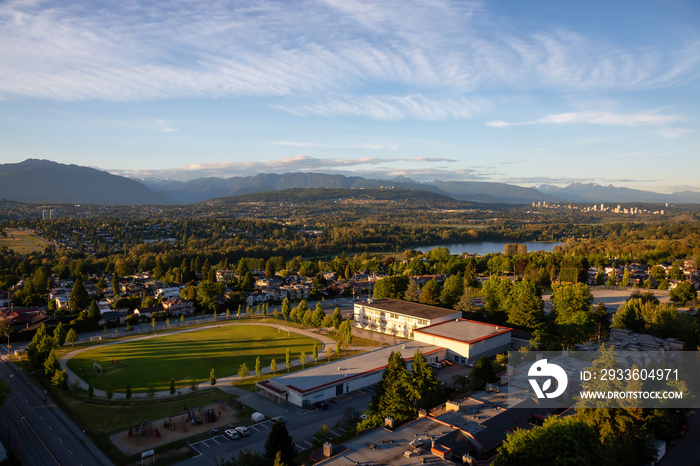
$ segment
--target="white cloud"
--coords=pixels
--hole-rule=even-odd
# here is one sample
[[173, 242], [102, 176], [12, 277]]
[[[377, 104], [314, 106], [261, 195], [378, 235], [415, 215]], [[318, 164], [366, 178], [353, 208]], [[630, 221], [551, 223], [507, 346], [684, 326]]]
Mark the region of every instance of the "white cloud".
[[333, 149], [356, 149], [379, 150], [397, 150], [398, 146], [394, 144], [335, 144], [315, 143], [288, 141], [272, 141], [272, 145], [310, 148]]
[[677, 128], [662, 128], [655, 131], [663, 137], [669, 139], [677, 139], [682, 137], [688, 133], [693, 132], [692, 130]]
[[559, 29], [526, 30], [517, 18], [499, 18], [489, 11], [489, 3], [403, 0], [372, 1], [306, 0], [291, 2], [258, 1], [218, 2], [150, 2], [137, 0], [101, 3], [68, 1], [60, 2], [32, 2], [10, 1], [0, 4], [0, 99], [23, 97], [65, 101], [99, 100], [116, 101], [138, 101], [174, 98], [206, 98], [256, 96], [279, 98], [278, 107], [302, 115], [347, 115], [384, 120], [469, 118], [488, 105], [469, 96], [474, 92], [496, 90], [507, 93], [535, 89], [568, 91], [648, 89], [691, 81], [699, 76], [700, 46], [696, 31], [689, 30], [684, 43], [657, 45], [654, 41], [631, 48], [601, 37], [592, 38], [575, 31]]
[[583, 111], [584, 112], [573, 112], [554, 114], [548, 115], [537, 120], [522, 122], [509, 122], [498, 120], [491, 121], [486, 123], [487, 126], [504, 128], [511, 126], [533, 125], [556, 124], [588, 124], [603, 125], [622, 126], [661, 125], [683, 120], [685, 118], [681, 115], [665, 115], [654, 112], [648, 112], [633, 114], [623, 114], [607, 112], [603, 112]]

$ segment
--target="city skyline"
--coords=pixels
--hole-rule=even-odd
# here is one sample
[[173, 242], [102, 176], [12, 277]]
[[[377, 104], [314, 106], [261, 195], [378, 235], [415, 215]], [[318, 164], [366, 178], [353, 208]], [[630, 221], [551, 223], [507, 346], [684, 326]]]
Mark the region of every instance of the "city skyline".
[[135, 178], [156, 177], [185, 180], [205, 176], [242, 176], [273, 172], [307, 171], [387, 178], [406, 176], [423, 182], [430, 179], [503, 182], [525, 186], [590, 182], [662, 192], [700, 189], [694, 175], [700, 168], [697, 127], [698, 109], [691, 95], [697, 95], [700, 70], [700, 5], [692, 1], [566, 4], [503, 2], [345, 2], [328, 0], [303, 2], [149, 3], [8, 2], [0, 6], [0, 39], [7, 45], [0, 52], [0, 117], [3, 121], [0, 163], [39, 158], [94, 167]]

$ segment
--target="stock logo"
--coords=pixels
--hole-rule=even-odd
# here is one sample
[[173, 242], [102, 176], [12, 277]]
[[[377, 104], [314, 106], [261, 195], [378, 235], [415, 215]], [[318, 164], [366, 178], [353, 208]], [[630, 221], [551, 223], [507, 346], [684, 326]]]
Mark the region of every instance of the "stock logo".
[[[528, 379], [538, 398], [554, 398], [559, 396], [565, 392], [568, 383], [568, 379], [566, 373], [559, 365], [547, 362], [547, 359], [541, 359], [532, 365], [528, 372], [528, 377], [547, 377], [541, 387], [536, 379]], [[546, 392], [552, 388], [552, 378], [556, 380], [557, 386], [555, 390], [550, 393]]]

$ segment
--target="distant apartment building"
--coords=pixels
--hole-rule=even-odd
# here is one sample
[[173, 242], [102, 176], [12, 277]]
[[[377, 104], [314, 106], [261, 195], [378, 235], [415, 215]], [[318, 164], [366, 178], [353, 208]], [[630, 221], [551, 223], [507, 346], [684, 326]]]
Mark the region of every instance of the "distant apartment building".
[[412, 338], [412, 334], [415, 329], [462, 318], [462, 311], [455, 311], [417, 303], [392, 299], [371, 300], [354, 304], [354, 322], [356, 327], [388, 334], [404, 338]]

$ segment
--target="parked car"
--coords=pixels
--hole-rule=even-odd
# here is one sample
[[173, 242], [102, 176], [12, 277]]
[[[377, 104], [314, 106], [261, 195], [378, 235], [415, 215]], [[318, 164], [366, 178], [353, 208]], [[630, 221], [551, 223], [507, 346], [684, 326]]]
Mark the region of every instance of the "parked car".
[[313, 404], [314, 409], [325, 410], [330, 406], [328, 404], [322, 401], [321, 402], [317, 402]]
[[437, 370], [441, 369], [442, 367], [442, 365], [436, 362], [433, 362], [429, 363], [429, 366]]
[[226, 429], [224, 433], [226, 436], [227, 437], [233, 440], [233, 439], [237, 439], [239, 438], [239, 434], [237, 430], [235, 429]]
[[452, 366], [453, 364], [452, 362], [446, 359], [445, 360], [441, 360], [440, 363], [444, 366]]
[[243, 426], [239, 426], [234, 429], [242, 436], [248, 436], [250, 433], [251, 432], [247, 429], [248, 428]]
[[271, 419], [273, 423], [282, 422], [280, 423], [286, 424], [286, 419], [282, 416], [276, 416]]

